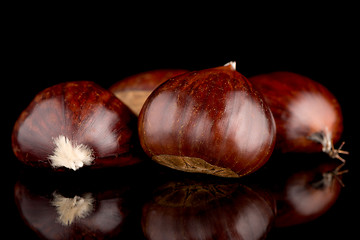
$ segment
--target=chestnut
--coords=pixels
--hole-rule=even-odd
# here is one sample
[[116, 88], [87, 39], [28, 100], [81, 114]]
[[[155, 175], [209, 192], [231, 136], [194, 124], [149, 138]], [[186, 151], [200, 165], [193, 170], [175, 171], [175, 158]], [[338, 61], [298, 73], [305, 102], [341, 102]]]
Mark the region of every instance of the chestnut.
[[305, 76], [290, 72], [271, 72], [273, 73], [262, 74], [254, 76], [249, 79], [258, 90], [261, 91], [274, 116], [277, 130], [276, 139], [276, 148], [283, 152], [315, 152], [322, 151], [328, 154], [330, 157], [345, 161], [339, 154], [347, 154], [348, 152], [341, 149], [343, 145], [342, 143], [338, 149], [334, 149], [334, 144], [339, 141], [343, 130], [343, 119], [340, 105], [335, 97], [326, 87], [315, 81]]
[[141, 222], [144, 235], [148, 240], [189, 239], [197, 240], [224, 239], [251, 239], [256, 240], [265, 238], [273, 223], [275, 211], [271, 195], [266, 194], [256, 189], [234, 182], [222, 182], [216, 181], [189, 179], [181, 180], [171, 180], [155, 189], [152, 199], [144, 205], [143, 209]]
[[[25, 164], [36, 167], [46, 167], [76, 170], [84, 166], [95, 166], [104, 159], [115, 165], [122, 165], [117, 157], [130, 151], [134, 143], [133, 139], [137, 136], [136, 131], [136, 116], [118, 99], [112, 93], [89, 81], [77, 81], [57, 84], [38, 93], [30, 104], [21, 114], [14, 126], [12, 136], [12, 147], [17, 158]], [[129, 160], [128, 164], [133, 163]]]
[[190, 172], [197, 172], [226, 177], [238, 177], [248, 174], [257, 170], [269, 159], [274, 147], [276, 126], [271, 112], [261, 95], [243, 75], [236, 71], [234, 61], [224, 66], [186, 73], [175, 77], [168, 80], [155, 89], [147, 99], [140, 113], [138, 121], [138, 131], [141, 145], [146, 153], [156, 162], [174, 169]]
[[109, 89], [117, 97], [123, 102], [138, 116], [144, 103], [147, 98], [155, 88], [165, 81], [171, 78], [189, 71], [181, 69], [157, 69], [140, 73], [127, 77], [119, 81], [112, 85]]

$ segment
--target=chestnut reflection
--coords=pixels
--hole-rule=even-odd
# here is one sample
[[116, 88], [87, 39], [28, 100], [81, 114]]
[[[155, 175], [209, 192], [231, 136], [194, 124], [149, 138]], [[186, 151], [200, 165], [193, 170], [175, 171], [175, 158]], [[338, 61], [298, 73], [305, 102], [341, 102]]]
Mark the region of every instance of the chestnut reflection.
[[129, 176], [134, 173], [131, 168], [122, 170], [117, 169], [112, 172], [107, 171], [95, 172], [80, 172], [75, 175], [55, 175], [42, 172], [39, 174], [32, 172], [25, 172], [25, 174], [15, 185], [15, 200], [20, 214], [25, 223], [40, 237], [46, 239], [107, 239], [121, 236], [121, 238], [136, 235], [132, 232], [141, 232], [140, 227], [140, 220], [134, 221], [133, 215], [136, 209], [140, 210], [140, 202], [136, 199], [143, 199], [136, 194], [142, 193], [137, 184]]
[[226, 182], [218, 183], [218, 181], [211, 182], [205, 181], [186, 180], [184, 181], [175, 181], [169, 182], [157, 188], [154, 192], [152, 200], [145, 204], [143, 208], [141, 224], [144, 234], [149, 240], [162, 239], [166, 240], [171, 239], [192, 239], [196, 240], [213, 239], [245, 239], [250, 240], [263, 239], [269, 230], [274, 217], [274, 207], [270, 196], [235, 182]]
[[272, 191], [277, 203], [277, 215], [275, 221], [275, 226], [282, 227], [291, 226], [308, 222], [313, 220], [319, 217], [329, 210], [335, 203], [340, 193], [343, 183], [341, 179], [343, 173], [347, 172], [344, 168], [344, 164], [340, 164], [335, 160], [329, 161], [329, 159], [318, 155], [319, 154], [307, 155], [309, 154], [299, 155], [288, 154], [281, 158], [270, 159], [270, 163], [274, 164], [266, 171], [271, 172], [271, 186]]

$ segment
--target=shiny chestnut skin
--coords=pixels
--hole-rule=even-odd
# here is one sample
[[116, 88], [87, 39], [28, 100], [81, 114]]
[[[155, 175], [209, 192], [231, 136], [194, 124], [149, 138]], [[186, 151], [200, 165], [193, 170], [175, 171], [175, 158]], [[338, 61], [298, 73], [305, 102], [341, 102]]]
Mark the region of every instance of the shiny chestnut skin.
[[190, 179], [170, 181], [156, 188], [151, 199], [143, 207], [141, 223], [145, 237], [150, 240], [186, 239], [199, 240], [225, 240], [230, 239], [235, 240], [246, 239], [251, 240], [264, 239], [269, 231], [274, 221], [275, 213], [273, 202], [271, 195], [265, 194], [261, 191], [235, 182], [227, 182], [209, 181]]
[[226, 66], [191, 72], [169, 79], [153, 91], [145, 103], [139, 115], [138, 128], [140, 142], [144, 150], [152, 159], [161, 164], [172, 168], [184, 171], [205, 173], [225, 177], [239, 177], [255, 171], [267, 161], [273, 150], [275, 142], [275, 123], [270, 110], [259, 92], [253, 88], [251, 84], [245, 77], [235, 70], [233, 63]]
[[333, 145], [339, 140], [343, 130], [343, 119], [341, 109], [339, 103], [332, 93], [327, 90], [323, 85], [309, 78], [296, 73], [286, 72], [272, 72], [274, 73], [262, 74], [248, 78], [252, 83], [263, 95], [272, 112], [275, 119], [277, 131], [276, 138], [276, 149], [280, 149], [283, 152], [317, 152], [322, 151], [327, 153], [332, 157], [344, 161], [339, 155], [339, 153], [348, 153], [341, 150], [341, 146], [337, 151]]
[[117, 97], [123, 102], [138, 116], [144, 103], [153, 90], [162, 83], [171, 78], [189, 71], [181, 69], [158, 69], [149, 71], [136, 74], [125, 78], [119, 81], [112, 85], [109, 89]]
[[[61, 169], [67, 168], [76, 170], [87, 164], [97, 168], [97, 163], [104, 159], [111, 165], [122, 165], [117, 157], [128, 152], [132, 147], [136, 133], [136, 116], [118, 99], [112, 93], [89, 81], [79, 81], [61, 83], [48, 88], [40, 92], [23, 112], [15, 123], [12, 135], [12, 147], [17, 158], [25, 164], [36, 167], [49, 167]], [[87, 162], [82, 162], [84, 158]], [[126, 163], [131, 164], [131, 161]]]

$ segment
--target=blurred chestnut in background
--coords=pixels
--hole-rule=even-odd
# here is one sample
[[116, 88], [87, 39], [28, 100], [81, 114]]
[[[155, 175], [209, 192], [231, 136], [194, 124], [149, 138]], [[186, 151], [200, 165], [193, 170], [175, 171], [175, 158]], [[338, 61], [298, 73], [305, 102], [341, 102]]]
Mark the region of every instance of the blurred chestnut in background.
[[274, 73], [262, 74], [249, 78], [253, 85], [262, 93], [274, 116], [277, 130], [276, 141], [276, 147], [283, 152], [316, 152], [323, 151], [333, 158], [337, 158], [344, 162], [344, 160], [339, 154], [347, 154], [348, 152], [341, 150], [343, 144], [337, 149], [334, 148], [334, 144], [339, 140], [343, 130], [343, 119], [340, 105], [334, 95], [327, 90], [323, 85], [307, 77], [295, 73], [287, 72], [272, 72]]
[[[74, 170], [90, 165], [96, 167], [96, 163], [100, 163], [102, 159], [106, 159], [112, 165], [122, 165], [118, 156], [129, 152], [134, 144], [133, 140], [137, 137], [136, 124], [137, 120], [135, 115], [118, 99], [112, 93], [89, 81], [77, 81], [58, 84], [41, 91], [21, 114], [15, 124], [12, 135], [12, 147], [17, 158], [25, 164], [36, 167], [66, 168]], [[131, 160], [125, 164], [132, 164]]]
[[191, 179], [180, 181], [171, 181], [158, 187], [154, 192], [152, 200], [145, 204], [143, 208], [142, 221], [142, 227], [145, 237], [150, 240], [187, 239], [197, 240], [230, 239], [234, 240], [241, 239], [253, 240], [265, 238], [271, 226], [274, 219], [274, 207], [273, 200], [269, 195], [234, 182], [209, 181], [200, 181]]
[[112, 85], [109, 89], [112, 92], [134, 112], [138, 116], [145, 101], [152, 91], [162, 83], [171, 78], [189, 71], [181, 69], [156, 69], [158, 70], [153, 70], [136, 74], [125, 78]]
[[138, 127], [140, 142], [144, 150], [152, 159], [160, 164], [182, 171], [205, 173], [225, 177], [239, 177], [255, 171], [261, 167], [269, 158], [273, 150], [275, 142], [275, 123], [270, 110], [259, 92], [253, 88], [250, 82], [235, 69], [235, 61], [225, 65], [225, 66], [186, 73], [168, 80], [155, 89], [147, 99], [139, 115]]

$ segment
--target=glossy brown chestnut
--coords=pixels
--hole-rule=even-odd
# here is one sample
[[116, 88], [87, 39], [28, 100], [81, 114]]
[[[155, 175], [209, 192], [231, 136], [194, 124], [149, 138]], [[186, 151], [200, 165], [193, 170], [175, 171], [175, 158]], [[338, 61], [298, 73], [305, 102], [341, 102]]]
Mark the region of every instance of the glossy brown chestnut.
[[234, 240], [247, 239], [256, 240], [265, 238], [272, 225], [274, 218], [274, 211], [271, 198], [267, 195], [261, 192], [237, 183], [201, 182], [188, 179], [184, 181], [171, 181], [157, 188], [152, 199], [144, 205], [141, 222], [143, 231], [147, 239], [166, 240], [171, 239], [176, 240], [181, 239], [204, 240], [225, 240], [230, 239]]
[[273, 73], [257, 75], [250, 78], [249, 79], [253, 84], [263, 95], [272, 112], [275, 119], [277, 131], [276, 140], [276, 148], [284, 152], [315, 152], [322, 151], [328, 154], [332, 157], [345, 161], [338, 154], [348, 152], [341, 150], [342, 144], [338, 149], [334, 149], [333, 144], [339, 140], [343, 129], [343, 120], [340, 106], [337, 100], [324, 86], [319, 83], [314, 81], [309, 78], [295, 73], [287, 72], [273, 72]]
[[[62, 83], [48, 88], [40, 92], [22, 113], [15, 124], [12, 135], [12, 144], [13, 150], [18, 159], [28, 165], [38, 167], [67, 168], [76, 170], [86, 165], [96, 166], [103, 158], [115, 165], [122, 165], [116, 157], [129, 151], [133, 145], [132, 140], [136, 135], [136, 116], [118, 99], [112, 93], [89, 81], [79, 81]], [[132, 164], [131, 160], [127, 164]]]
[[259, 92], [253, 88], [251, 84], [245, 77], [235, 70], [235, 63], [231, 63], [226, 66], [187, 73], [168, 80], [154, 90], [145, 103], [140, 113], [138, 123], [139, 136], [142, 147], [151, 158], [161, 164], [178, 170], [211, 174], [226, 177], [239, 177], [255, 171], [267, 161], [273, 150], [275, 142], [275, 124], [270, 110]]
[[179, 69], [158, 69], [140, 73], [127, 77], [119, 81], [110, 87], [109, 90], [114, 93], [116, 97], [117, 97], [123, 102], [137, 115], [139, 115], [141, 109], [148, 96], [150, 95], [152, 91], [162, 83], [167, 80], [178, 75], [188, 72], [187, 70]]

